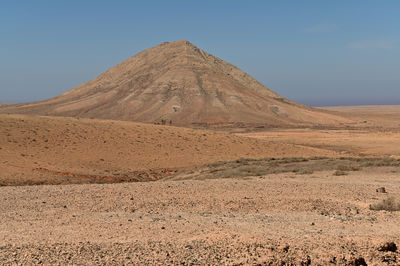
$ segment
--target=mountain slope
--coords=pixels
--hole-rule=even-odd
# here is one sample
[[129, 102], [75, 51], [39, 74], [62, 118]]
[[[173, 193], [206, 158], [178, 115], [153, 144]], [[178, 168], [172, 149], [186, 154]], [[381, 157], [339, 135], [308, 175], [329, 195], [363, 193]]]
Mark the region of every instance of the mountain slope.
[[236, 67], [203, 51], [187, 41], [177, 41], [170, 43], [164, 43], [144, 51], [119, 64], [92, 80], [68, 91], [54, 98], [40, 102], [4, 107], [0, 109], [1, 113], [15, 113], [80, 117], [134, 121], [150, 123], [158, 123], [163, 122], [187, 126], [199, 124], [218, 125], [234, 124], [238, 123], [252, 125], [260, 124], [277, 126], [290, 125], [336, 124], [348, 121], [342, 117], [317, 110], [292, 102], [270, 90]]
[[4, 102], [0, 102], [0, 106], [4, 106], [9, 105], [12, 103]]

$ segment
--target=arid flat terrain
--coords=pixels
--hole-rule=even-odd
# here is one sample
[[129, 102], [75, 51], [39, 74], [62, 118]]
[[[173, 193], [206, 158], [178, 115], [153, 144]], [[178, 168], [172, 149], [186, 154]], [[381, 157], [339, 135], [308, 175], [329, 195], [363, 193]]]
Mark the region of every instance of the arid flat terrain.
[[316, 129], [312, 130], [308, 129], [281, 129], [279, 130], [275, 130], [251, 133], [238, 134], [241, 136], [246, 136], [262, 140], [266, 140], [279, 142], [290, 143], [307, 147], [318, 147], [329, 150], [336, 151], [344, 156], [386, 156], [400, 158], [400, 145], [395, 145], [396, 143], [400, 143], [400, 131], [375, 130], [367, 129], [328, 130], [320, 130]]
[[336, 151], [344, 156], [370, 156], [400, 158], [400, 118], [400, 106], [349, 106], [347, 107], [324, 107], [324, 109], [335, 111], [346, 117], [350, 117], [357, 122], [344, 128], [323, 128], [273, 129], [265, 130], [258, 132], [243, 133], [237, 135], [259, 139], [288, 143], [310, 147], [318, 147], [329, 150]]
[[[349, 172], [345, 175], [336, 175], [334, 170], [321, 171], [310, 174], [282, 173], [238, 178], [106, 184], [0, 187], [0, 264], [83, 264], [87, 265], [108, 264], [203, 264], [332, 265], [395, 265], [399, 263], [399, 255], [392, 243], [400, 245], [400, 212], [371, 210], [370, 206], [392, 197], [400, 199], [399, 167], [372, 167]], [[375, 189], [384, 186], [387, 193], [379, 193]]]
[[[0, 264], [167, 264], [210, 264], [381, 265], [397, 265], [400, 257], [397, 247], [400, 243], [400, 184], [399, 133], [395, 127], [372, 126], [341, 129], [267, 129], [262, 132], [241, 134], [118, 121], [20, 115], [0, 115], [0, 145], [1, 173], [0, 202]], [[386, 121], [394, 122], [396, 115]]]
[[242, 265], [400, 265], [400, 226], [400, 106], [364, 106], [312, 108], [289, 100], [275, 93], [236, 67], [198, 48], [186, 40], [162, 44], [144, 51], [115, 66], [94, 79], [51, 99], [33, 103], [0, 106], [0, 264], [94, 265], [215, 264]]
[[342, 106], [328, 107], [324, 107], [318, 108], [324, 110], [338, 112], [341, 116], [350, 117], [355, 121], [358, 121], [358, 125], [363, 125], [366, 127], [380, 127], [386, 129], [400, 129], [400, 105], [378, 105], [374, 106]]

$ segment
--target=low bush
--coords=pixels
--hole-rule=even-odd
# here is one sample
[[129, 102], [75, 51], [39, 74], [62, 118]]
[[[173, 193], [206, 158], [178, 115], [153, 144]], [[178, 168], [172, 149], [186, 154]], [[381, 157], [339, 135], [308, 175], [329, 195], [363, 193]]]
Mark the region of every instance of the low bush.
[[336, 170], [333, 174], [333, 175], [338, 176], [343, 176], [348, 174], [348, 173], [342, 170]]
[[400, 202], [397, 202], [394, 197], [389, 197], [382, 200], [382, 201], [375, 204], [371, 204], [370, 207], [371, 210], [379, 211], [383, 210], [388, 211], [400, 211]]

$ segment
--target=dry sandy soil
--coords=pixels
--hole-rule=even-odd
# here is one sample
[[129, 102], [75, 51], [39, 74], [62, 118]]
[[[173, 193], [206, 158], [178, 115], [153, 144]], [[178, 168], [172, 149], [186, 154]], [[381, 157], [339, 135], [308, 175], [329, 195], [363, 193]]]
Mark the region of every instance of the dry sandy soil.
[[[226, 264], [365, 265], [400, 264], [400, 254], [394, 246], [400, 244], [400, 182], [400, 159], [398, 116], [400, 107], [374, 107], [370, 110], [352, 106], [355, 124], [346, 129], [290, 129], [237, 134], [126, 122], [13, 115], [0, 115], [0, 176], [2, 185], [88, 183], [104, 183], [157, 180], [153, 182], [139, 182], [104, 184], [83, 184], [0, 187], [0, 264]], [[345, 109], [335, 108], [334, 112], [342, 112], [344, 116], [350, 116]], [[377, 192], [379, 187], [385, 187], [386, 193]], [[381, 116], [376, 108], [386, 113]]]
[[316, 129], [274, 129], [257, 132], [246, 133], [238, 135], [273, 141], [303, 145], [309, 147], [319, 147], [338, 152], [346, 156], [371, 156], [400, 158], [400, 106], [349, 106], [347, 107], [324, 107], [324, 109], [330, 110], [341, 113], [343, 116], [350, 117], [356, 122], [344, 129], [334, 129], [330, 128]]
[[376, 129], [375, 130], [367, 129], [330, 130], [325, 130], [293, 129], [282, 129], [280, 130], [275, 130], [251, 133], [238, 134], [241, 136], [245, 136], [263, 140], [289, 143], [311, 147], [327, 149], [334, 151], [346, 156], [384, 156], [400, 158], [400, 145], [395, 145], [400, 143], [400, 131], [396, 132]]
[[119, 121], [112, 121], [55, 117], [42, 117], [19, 115], [0, 115], [0, 185], [51, 184], [86, 183], [90, 182], [101, 183], [157, 180], [178, 170], [220, 161], [227, 161], [242, 158], [287, 157], [334, 156], [338, 153], [327, 150], [254, 139], [221, 132], [188, 129], [169, 126], [161, 126]]
[[[242, 178], [215, 179], [199, 181], [193, 180], [106, 184], [2, 187], [0, 195], [0, 264], [156, 264], [217, 264], [330, 265], [365, 265], [400, 264], [399, 252], [386, 243], [400, 244], [400, 212], [394, 212], [370, 210], [369, 206], [389, 197], [400, 198], [399, 167], [380, 167], [350, 172], [344, 176], [338, 176], [329, 171], [298, 175], [291, 173], [285, 173]], [[388, 193], [379, 193], [375, 190], [383, 185]]]
[[324, 110], [337, 112], [343, 116], [350, 118], [355, 121], [357, 121], [358, 125], [364, 125], [364, 127], [378, 127], [386, 129], [400, 129], [400, 105], [387, 105], [385, 106], [345, 106], [327, 107], [319, 108]]

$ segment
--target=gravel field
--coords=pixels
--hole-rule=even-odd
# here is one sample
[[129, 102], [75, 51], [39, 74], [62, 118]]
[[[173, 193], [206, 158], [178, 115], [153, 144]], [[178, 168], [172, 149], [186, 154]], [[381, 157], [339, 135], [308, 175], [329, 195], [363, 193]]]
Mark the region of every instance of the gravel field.
[[[307, 174], [285, 173], [261, 176], [205, 180], [165, 181], [138, 183], [0, 187], [0, 264], [138, 264], [299, 264], [343, 264], [362, 265], [365, 261], [368, 265], [399, 264], [399, 254], [395, 247], [400, 244], [400, 212], [372, 211], [369, 206], [389, 197], [400, 199], [400, 182], [397, 168], [381, 167], [352, 172], [344, 176], [335, 176], [331, 170]], [[383, 186], [388, 193], [377, 193], [376, 189]]]

